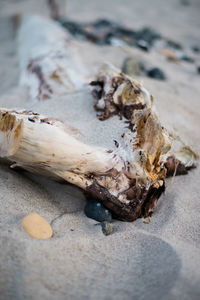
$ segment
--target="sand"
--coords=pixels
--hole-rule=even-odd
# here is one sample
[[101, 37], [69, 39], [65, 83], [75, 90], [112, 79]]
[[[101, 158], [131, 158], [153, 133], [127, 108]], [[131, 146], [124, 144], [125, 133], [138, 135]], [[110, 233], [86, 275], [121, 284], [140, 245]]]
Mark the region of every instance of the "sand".
[[[107, 237], [102, 234], [101, 226], [96, 226], [97, 222], [87, 218], [83, 212], [85, 198], [80, 190], [70, 185], [57, 183], [25, 172], [16, 172], [1, 164], [0, 169], [0, 199], [1, 203], [0, 224], [0, 299], [60, 299], [102, 299], [106, 300], [113, 299], [169, 299], [200, 299], [200, 206], [199, 167], [193, 170], [187, 175], [167, 180], [166, 192], [160, 199], [149, 224], [144, 224], [142, 218], [132, 223], [114, 221], [114, 233]], [[154, 95], [157, 109], [163, 123], [168, 129], [176, 131], [194, 150], [200, 152], [200, 112], [199, 97], [200, 93], [199, 76], [196, 71], [196, 67], [200, 62], [200, 55], [191, 53], [190, 47], [197, 43], [200, 47], [199, 32], [199, 1], [190, 1], [190, 6], [182, 6], [179, 1], [169, 1], [161, 6], [160, 1], [153, 0], [147, 7], [147, 1], [119, 1], [84, 1], [84, 6], [79, 9], [80, 1], [69, 1], [67, 12], [73, 20], [94, 20], [98, 17], [106, 17], [137, 29], [144, 25], [150, 25], [164, 35], [182, 43], [188, 53], [196, 58], [196, 64], [168, 62], [159, 52], [145, 53], [135, 48], [123, 48], [111, 46], [101, 47], [84, 42], [76, 42], [85, 63], [92, 74], [101, 62], [109, 61], [120, 67], [128, 52], [144, 61], [149, 66], [158, 66], [164, 70], [168, 79], [162, 82], [142, 76], [136, 78]], [[15, 33], [10, 18], [1, 16], [0, 21], [0, 107], [8, 107], [28, 108], [59, 119], [76, 127], [81, 131], [80, 139], [89, 143], [114, 148], [114, 140], [123, 130], [124, 124], [116, 116], [104, 122], [98, 121], [92, 106], [92, 99], [88, 87], [84, 87], [82, 91], [48, 102], [32, 103], [27, 97], [27, 91], [18, 87], [18, 59], [16, 53]], [[21, 223], [22, 218], [30, 212], [36, 212], [53, 225], [54, 237], [46, 241], [33, 239], [24, 232]], [[28, 4], [25, 11], [30, 12]], [[4, 14], [11, 14], [9, 10]]]

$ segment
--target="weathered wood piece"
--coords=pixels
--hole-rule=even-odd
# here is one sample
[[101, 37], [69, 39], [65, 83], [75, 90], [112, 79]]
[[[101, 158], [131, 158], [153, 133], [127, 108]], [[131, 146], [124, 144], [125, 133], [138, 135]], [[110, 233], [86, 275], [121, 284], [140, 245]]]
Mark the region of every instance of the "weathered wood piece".
[[58, 97], [64, 95], [69, 92], [82, 88], [86, 81], [87, 71], [82, 62], [76, 44], [70, 34], [54, 21], [47, 18], [36, 15], [34, 16], [24, 16], [18, 33], [18, 47], [20, 71], [20, 85], [29, 87], [30, 99], [35, 100], [47, 100], [54, 96]]
[[[143, 117], [146, 121], [146, 111], [138, 120], [138, 131], [131, 133], [125, 134], [123, 138], [124, 145], [119, 147], [114, 151], [107, 149], [99, 148], [82, 143], [73, 136], [73, 130], [61, 122], [30, 111], [20, 111], [0, 109], [0, 157], [6, 158], [10, 163], [12, 168], [16, 167], [20, 167], [32, 172], [51, 177], [57, 180], [60, 179], [72, 183], [85, 190], [88, 194], [100, 200], [107, 208], [111, 210], [116, 217], [122, 220], [132, 221], [141, 216], [148, 216], [154, 204], [164, 189], [164, 180], [166, 171], [158, 156], [151, 165], [151, 155], [155, 155], [154, 150], [145, 162], [145, 141], [139, 146], [138, 142], [141, 132], [140, 122]], [[154, 121], [150, 111], [148, 113], [153, 127], [160, 126], [158, 120]], [[160, 131], [161, 139], [160, 151], [165, 148], [165, 140]], [[144, 134], [146, 129], [144, 126]]]

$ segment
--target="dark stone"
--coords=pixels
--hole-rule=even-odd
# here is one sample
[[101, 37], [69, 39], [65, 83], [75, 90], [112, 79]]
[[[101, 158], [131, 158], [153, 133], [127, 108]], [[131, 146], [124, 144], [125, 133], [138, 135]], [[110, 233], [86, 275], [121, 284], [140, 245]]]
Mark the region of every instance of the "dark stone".
[[196, 45], [194, 45], [193, 47], [192, 45], [192, 49], [195, 53], [199, 53], [200, 51], [200, 47]]
[[83, 35], [83, 30], [81, 25], [75, 22], [63, 20], [61, 19], [62, 20], [58, 20], [64, 28], [66, 28], [72, 35], [79, 36]]
[[167, 40], [167, 47], [169, 47], [176, 50], [181, 50], [182, 49], [182, 45], [179, 43], [171, 40]]
[[150, 45], [147, 41], [143, 40], [138, 40], [136, 44], [138, 48], [139, 48], [143, 50], [148, 52], [150, 48]]
[[136, 32], [132, 30], [121, 26], [117, 26], [115, 29], [115, 33], [122, 36], [126, 36], [131, 38], [135, 38]]
[[112, 24], [109, 20], [105, 19], [100, 19], [98, 20], [93, 23], [92, 23], [94, 27], [99, 28], [104, 27], [108, 27], [112, 26]]
[[184, 55], [183, 54], [180, 58], [180, 60], [185, 61], [190, 63], [194, 63], [194, 59], [188, 56]]
[[159, 68], [155, 67], [156, 68], [153, 68], [147, 71], [147, 75], [148, 77], [160, 80], [165, 80], [166, 78], [166, 77], [163, 71]]
[[146, 28], [146, 27], [136, 32], [135, 37], [136, 40], [139, 41], [144, 41], [150, 46], [152, 46], [154, 41], [161, 38], [160, 34], [159, 34], [150, 28]]
[[183, 6], [189, 6], [191, 4], [189, 0], [182, 0], [180, 1]]
[[112, 38], [116, 38], [121, 40], [125, 42], [126, 43], [131, 46], [135, 46], [136, 44], [135, 33], [136, 35], [135, 31], [119, 26], [118, 26], [113, 30], [112, 35], [113, 35]]
[[102, 45], [108, 44], [112, 44], [113, 40], [119, 39], [132, 46], [135, 46], [147, 51], [149, 50], [155, 40], [160, 38], [160, 35], [151, 29], [149, 28], [144, 28], [138, 31], [135, 31], [131, 29], [121, 26], [114, 22], [105, 19], [101, 19], [94, 22], [80, 24], [72, 21], [61, 19], [56, 20], [70, 32], [70, 33], [79, 38], [85, 39], [97, 44]]
[[198, 74], [200, 74], [200, 66], [198, 66], [197, 69]]
[[95, 201], [92, 200], [87, 203], [84, 209], [84, 211], [87, 217], [90, 218], [91, 218], [99, 222], [103, 222], [105, 221], [110, 222], [112, 220], [112, 216], [110, 212], [99, 202]]
[[156, 39], [157, 40], [161, 38], [160, 34], [159, 34], [153, 30], [145, 27], [146, 28], [144, 28], [140, 30], [135, 33], [136, 46], [145, 51], [149, 51], [149, 50], [153, 45]]
[[113, 226], [112, 223], [108, 222], [103, 222], [101, 223], [102, 231], [104, 234], [104, 235], [108, 236], [108, 235], [112, 234], [113, 230]]

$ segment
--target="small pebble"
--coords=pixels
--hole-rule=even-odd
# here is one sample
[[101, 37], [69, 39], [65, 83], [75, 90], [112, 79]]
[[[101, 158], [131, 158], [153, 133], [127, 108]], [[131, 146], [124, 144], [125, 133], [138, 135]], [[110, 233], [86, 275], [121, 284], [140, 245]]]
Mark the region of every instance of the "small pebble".
[[103, 234], [107, 236], [108, 235], [112, 234], [113, 231], [113, 227], [112, 223], [106, 222], [102, 222], [101, 225]]
[[190, 5], [190, 1], [188, 0], [182, 0], [180, 1], [183, 6], [189, 6]]
[[200, 74], [200, 66], [198, 66], [197, 69], [198, 74]]
[[147, 75], [148, 77], [160, 80], [165, 80], [166, 78], [165, 74], [164, 73], [161, 69], [156, 67], [157, 68], [153, 68], [147, 71]]
[[160, 39], [161, 38], [160, 34], [156, 32], [150, 28], [145, 27], [139, 30], [135, 33], [135, 39], [138, 41], [145, 41], [149, 47], [151, 47], [155, 41], [156, 40]]
[[194, 59], [193, 58], [186, 55], [182, 55], [180, 58], [180, 60], [185, 61], [190, 63], [194, 63]]
[[144, 66], [142, 64], [132, 57], [127, 57], [124, 61], [122, 67], [122, 72], [124, 72], [126, 74], [130, 76], [135, 76], [136, 74], [136, 76], [140, 75], [142, 70]]
[[84, 209], [84, 211], [87, 217], [95, 220], [99, 222], [102, 222], [106, 221], [110, 222], [112, 220], [112, 216], [110, 212], [100, 203], [96, 201], [89, 201], [86, 205]]
[[171, 40], [167, 40], [166, 43], [167, 43], [166, 46], [173, 49], [177, 50], [181, 50], [182, 49], [182, 45], [179, 43]]
[[78, 36], [83, 35], [83, 30], [81, 25], [75, 22], [69, 21], [62, 19], [59, 20], [59, 21], [63, 27], [67, 29], [72, 35]]
[[192, 49], [195, 53], [199, 53], [200, 51], [200, 47], [195, 45], [192, 47]]
[[176, 62], [179, 60], [177, 56], [176, 55], [173, 50], [166, 48], [164, 49], [162, 49], [161, 52], [168, 60]]
[[36, 213], [30, 213], [29, 215], [25, 216], [22, 220], [22, 225], [24, 229], [29, 236], [33, 238], [40, 239], [48, 239], [52, 237], [53, 233], [53, 231], [50, 225], [46, 220]]
[[93, 26], [97, 28], [105, 27], [109, 27], [113, 25], [112, 24], [109, 20], [105, 19], [100, 19], [98, 20], [93, 23], [92, 22], [92, 26]]
[[138, 40], [137, 42], [137, 46], [141, 49], [145, 51], [149, 51], [150, 47], [149, 43], [147, 41], [143, 40]]

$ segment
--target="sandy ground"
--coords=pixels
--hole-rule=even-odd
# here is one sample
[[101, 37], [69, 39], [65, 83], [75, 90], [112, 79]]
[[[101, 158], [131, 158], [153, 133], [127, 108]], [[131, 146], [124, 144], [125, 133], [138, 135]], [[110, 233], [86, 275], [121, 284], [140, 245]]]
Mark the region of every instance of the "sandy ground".
[[[87, 218], [83, 212], [85, 200], [81, 191], [73, 186], [60, 184], [26, 173], [18, 173], [3, 165], [0, 168], [0, 199], [1, 203], [0, 220], [0, 299], [60, 299], [128, 299], [184, 299], [200, 299], [200, 233], [199, 168], [191, 171], [189, 175], [167, 180], [167, 188], [165, 193], [160, 199], [149, 224], [144, 224], [142, 219], [130, 223], [114, 221], [114, 233], [107, 237], [102, 234], [100, 226], [95, 226], [96, 222]], [[196, 71], [196, 66], [200, 64], [200, 55], [192, 53], [196, 60], [194, 64], [183, 62], [176, 64], [168, 61], [158, 52], [145, 53], [135, 48], [124, 50], [118, 47], [110, 46], [99, 47], [85, 42], [76, 42], [84, 61], [91, 73], [102, 61], [110, 61], [120, 68], [128, 50], [135, 57], [142, 59], [149, 66], [158, 66], [164, 70], [168, 79], [162, 82], [144, 77], [137, 78], [155, 96], [155, 102], [163, 124], [168, 128], [175, 131], [195, 150], [200, 152], [200, 112], [199, 97], [200, 93], [199, 76]], [[47, 115], [59, 118], [81, 130], [83, 140], [92, 144], [114, 147], [113, 140], [124, 125], [115, 117], [105, 122], [98, 121], [92, 106], [92, 98], [87, 87], [81, 92], [68, 95], [58, 100], [54, 99], [47, 103], [43, 102], [30, 104], [23, 89], [18, 89], [18, 61], [16, 49], [15, 31], [9, 18], [1, 16], [0, 24], [0, 107], [30, 108]], [[199, 17], [200, 1], [190, 1], [190, 6], [182, 6], [178, 0], [163, 2], [156, 0], [150, 1], [85, 1], [80, 11], [80, 1], [68, 1], [67, 12], [71, 18], [82, 21], [93, 20], [99, 17], [106, 17], [134, 28], [149, 25], [157, 30], [163, 35], [180, 42], [191, 56], [190, 46], [200, 45], [199, 30], [200, 21]], [[37, 212], [52, 224], [54, 235], [52, 239], [45, 241], [31, 239], [22, 229], [21, 220], [29, 212]], [[30, 12], [28, 4], [25, 11]], [[7, 9], [5, 15], [11, 12]]]

